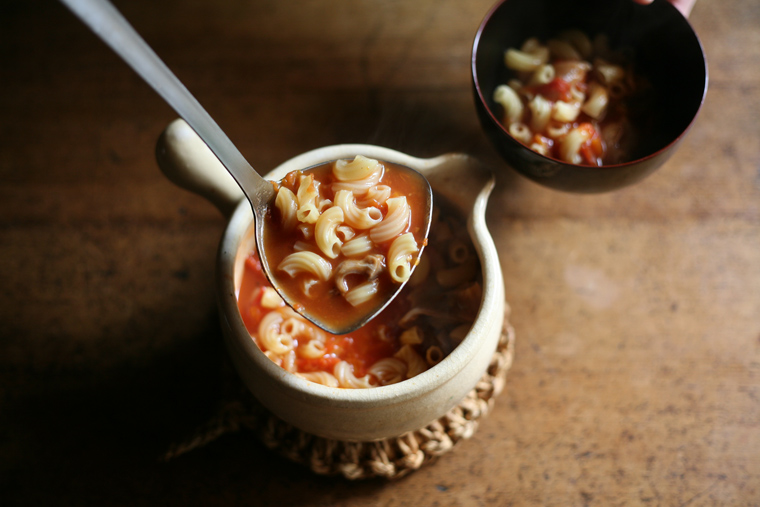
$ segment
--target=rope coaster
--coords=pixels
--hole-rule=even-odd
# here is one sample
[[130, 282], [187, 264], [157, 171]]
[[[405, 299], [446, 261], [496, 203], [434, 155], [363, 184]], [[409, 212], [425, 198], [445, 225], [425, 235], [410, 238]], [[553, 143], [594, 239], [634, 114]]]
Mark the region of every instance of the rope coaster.
[[377, 477], [392, 479], [402, 477], [449, 451], [461, 440], [470, 438], [476, 432], [480, 419], [490, 412], [498, 395], [504, 388], [507, 373], [512, 364], [515, 334], [509, 320], [509, 306], [507, 305], [501, 338], [487, 370], [477, 384], [460, 403], [443, 416], [424, 427], [393, 438], [368, 442], [352, 442], [322, 438], [302, 431], [281, 420], [264, 408], [238, 380], [235, 397], [223, 404], [218, 413], [188, 440], [171, 448], [163, 458], [168, 460], [192, 450], [206, 445], [225, 434], [245, 429], [253, 431], [264, 445], [291, 460], [309, 467], [314, 473], [325, 475], [342, 475], [350, 480]]

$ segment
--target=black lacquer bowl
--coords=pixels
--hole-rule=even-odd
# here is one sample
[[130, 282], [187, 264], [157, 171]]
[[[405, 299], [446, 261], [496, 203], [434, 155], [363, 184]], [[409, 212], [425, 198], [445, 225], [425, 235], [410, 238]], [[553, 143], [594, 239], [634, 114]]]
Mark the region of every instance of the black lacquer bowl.
[[[545, 186], [566, 191], [589, 193], [610, 191], [638, 182], [659, 168], [673, 153], [694, 121], [702, 105], [707, 90], [708, 76], [706, 61], [701, 42], [685, 17], [666, 0], [656, 0], [650, 5], [640, 5], [630, 0], [502, 0], [494, 6], [481, 23], [474, 41], [471, 60], [472, 82], [478, 115], [485, 132], [508, 165], [521, 174]], [[576, 165], [538, 154], [512, 137], [500, 122], [500, 109], [493, 100], [494, 89], [508, 80], [508, 70], [504, 65], [503, 51], [511, 47], [520, 47], [529, 36], [545, 40], [569, 27], [581, 29], [592, 38], [601, 33], [608, 37], [611, 48], [632, 48], [635, 71], [648, 80], [653, 91], [646, 127], [641, 130], [628, 162], [600, 167]]]

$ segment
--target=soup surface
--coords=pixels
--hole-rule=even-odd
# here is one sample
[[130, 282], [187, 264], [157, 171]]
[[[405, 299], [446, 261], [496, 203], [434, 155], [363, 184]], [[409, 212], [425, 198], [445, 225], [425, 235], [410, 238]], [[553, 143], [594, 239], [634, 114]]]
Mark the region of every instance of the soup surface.
[[238, 297], [240, 314], [253, 340], [271, 360], [285, 369], [312, 381], [333, 387], [364, 388], [393, 384], [415, 376], [441, 361], [464, 337], [469, 330], [480, 306], [482, 292], [480, 263], [467, 233], [465, 219], [437, 195], [429, 246], [424, 250], [419, 265], [402, 291], [379, 315], [354, 332], [344, 335], [333, 335], [322, 330], [285, 305], [266, 279], [255, 251], [247, 258]]
[[604, 36], [597, 36], [593, 42], [580, 30], [566, 30], [544, 43], [535, 38], [530, 38], [519, 48], [508, 48], [504, 54], [504, 61], [513, 78], [495, 89], [493, 99], [499, 106], [503, 115], [502, 123], [513, 137], [540, 154], [574, 164], [598, 166], [625, 162], [629, 157], [636, 138], [634, 115], [639, 116], [648, 108], [643, 104], [649, 97], [647, 82], [633, 72], [633, 59], [622, 51], [611, 51]]
[[420, 186], [419, 178], [393, 164], [358, 156], [352, 160], [339, 160], [302, 171], [291, 172], [280, 182], [275, 203], [265, 223], [264, 242], [270, 267], [279, 287], [297, 310], [329, 322], [333, 329], [344, 329], [383, 305], [399, 286], [407, 281], [426, 242], [427, 189]]

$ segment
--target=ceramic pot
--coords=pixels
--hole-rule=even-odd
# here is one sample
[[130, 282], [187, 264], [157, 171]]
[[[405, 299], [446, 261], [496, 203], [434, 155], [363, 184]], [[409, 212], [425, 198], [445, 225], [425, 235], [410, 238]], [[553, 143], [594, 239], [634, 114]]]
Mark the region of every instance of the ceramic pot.
[[350, 441], [368, 441], [397, 436], [422, 427], [440, 417], [457, 404], [476, 384], [487, 368], [498, 343], [504, 318], [505, 303], [503, 279], [496, 249], [485, 223], [486, 204], [494, 183], [492, 174], [471, 157], [459, 154], [449, 154], [429, 159], [416, 158], [390, 149], [368, 145], [336, 145], [310, 151], [285, 162], [265, 176], [278, 181], [290, 171], [341, 158], [353, 158], [356, 154], [400, 164], [416, 169], [428, 178], [436, 194], [444, 196], [467, 217], [468, 230], [481, 261], [483, 280], [482, 300], [473, 326], [465, 338], [445, 359], [422, 374], [396, 384], [368, 389], [345, 389], [328, 387], [305, 380], [279, 367], [264, 355], [249, 335], [239, 313], [236, 296], [240, 287], [245, 259], [255, 246], [251, 208], [237, 185], [216, 158], [184, 121], [177, 120], [167, 127], [157, 143], [157, 158], [161, 168], [172, 181], [209, 199], [230, 218], [219, 247], [217, 263], [217, 297], [226, 348], [241, 379], [254, 396], [271, 412], [301, 430], [322, 437]]

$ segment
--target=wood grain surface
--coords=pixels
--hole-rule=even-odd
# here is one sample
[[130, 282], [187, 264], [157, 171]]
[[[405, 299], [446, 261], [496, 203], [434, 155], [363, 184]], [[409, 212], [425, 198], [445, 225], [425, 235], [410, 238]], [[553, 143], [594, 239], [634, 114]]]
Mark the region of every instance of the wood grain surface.
[[292, 156], [323, 145], [351, 142], [380, 144], [421, 157], [462, 150], [479, 158], [497, 172], [498, 180], [487, 215], [500, 254], [517, 338], [516, 356], [506, 389], [475, 435], [438, 461], [401, 480], [353, 482], [316, 476], [265, 449], [248, 433], [233, 434], [169, 462], [159, 460], [166, 450], [212, 416], [220, 396], [225, 362], [213, 295], [215, 250], [226, 221], [209, 203], [168, 183], [157, 169], [153, 154], [155, 139], [176, 114], [80, 23], [54, 0], [6, 0], [0, 7], [0, 505], [523, 506], [760, 506], [760, 29], [760, 4], [754, 0], [698, 0], [690, 18], [708, 53], [710, 87], [702, 113], [680, 149], [660, 171], [636, 186], [610, 194], [583, 197], [545, 189], [512, 173], [496, 155], [478, 125], [470, 89], [469, 55], [474, 33], [493, 0], [286, 1], [266, 0], [116, 1], [117, 6], [205, 106], [259, 171], [265, 172]]

